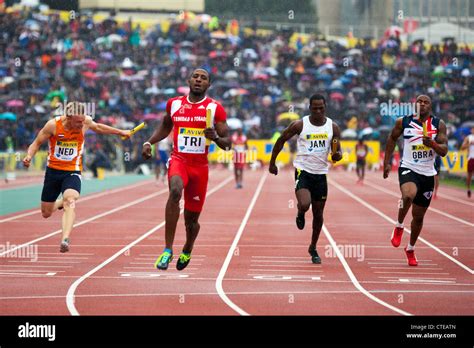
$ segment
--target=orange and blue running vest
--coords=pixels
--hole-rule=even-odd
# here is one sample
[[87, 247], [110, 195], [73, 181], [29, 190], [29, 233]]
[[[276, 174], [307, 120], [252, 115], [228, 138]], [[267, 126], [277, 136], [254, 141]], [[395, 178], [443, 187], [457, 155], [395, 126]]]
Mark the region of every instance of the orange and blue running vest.
[[82, 158], [84, 147], [84, 135], [82, 129], [78, 130], [66, 130], [64, 127], [60, 116], [55, 118], [56, 126], [56, 130], [54, 136], [51, 136], [49, 140], [49, 150], [47, 166], [53, 169], [65, 171], [82, 171]]

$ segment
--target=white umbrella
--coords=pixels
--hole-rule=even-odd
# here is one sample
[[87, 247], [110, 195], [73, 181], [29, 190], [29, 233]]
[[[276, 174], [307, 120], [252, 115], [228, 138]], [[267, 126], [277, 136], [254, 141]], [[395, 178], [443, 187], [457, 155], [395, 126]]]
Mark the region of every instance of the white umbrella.
[[214, 39], [227, 39], [228, 37], [226, 33], [222, 31], [214, 31], [216, 32], [211, 32], [210, 37]]
[[243, 55], [244, 58], [254, 59], [258, 59], [258, 55], [255, 50], [251, 48], [248, 48], [244, 50]]
[[373, 133], [373, 131], [374, 131], [372, 127], [368, 127], [366, 128], [365, 128], [361, 131], [360, 136], [362, 137]]
[[46, 110], [43, 106], [39, 105], [35, 105], [34, 108], [36, 112], [41, 113], [45, 113], [46, 111]]
[[344, 138], [357, 138], [357, 132], [355, 130], [348, 128], [341, 133], [341, 137]]
[[354, 48], [354, 49], [349, 50], [348, 53], [350, 55], [362, 55], [362, 50]]
[[276, 69], [272, 67], [269, 67], [265, 69], [265, 72], [271, 76], [277, 76], [279, 75], [277, 70]]
[[131, 59], [127, 57], [127, 58], [124, 59], [122, 63], [122, 68], [131, 68], [135, 65], [134, 64], [131, 60]]
[[238, 129], [242, 129], [243, 127], [243, 123], [240, 119], [236, 118], [230, 118], [228, 119], [227, 120], [227, 124], [229, 128], [233, 130]]
[[110, 41], [111, 42], [122, 42], [122, 40], [123, 40], [121, 36], [117, 34], [110, 34], [108, 37], [108, 38]]
[[211, 21], [212, 17], [208, 14], [200, 14], [202, 15], [198, 15], [197, 18], [203, 23], [209, 23]]
[[160, 89], [155, 86], [148, 88], [145, 90], [145, 94], [158, 94], [160, 93]]
[[25, 26], [31, 30], [35, 31], [39, 31], [40, 30], [40, 26], [38, 22], [35, 20], [30, 20], [32, 19], [25, 21]]
[[260, 116], [255, 116], [251, 119], [247, 120], [244, 121], [245, 126], [251, 128], [249, 127], [256, 126], [260, 126], [261, 124], [261, 120]]
[[348, 69], [345, 73], [345, 75], [350, 76], [358, 76], [359, 74], [357, 70], [353, 69]]

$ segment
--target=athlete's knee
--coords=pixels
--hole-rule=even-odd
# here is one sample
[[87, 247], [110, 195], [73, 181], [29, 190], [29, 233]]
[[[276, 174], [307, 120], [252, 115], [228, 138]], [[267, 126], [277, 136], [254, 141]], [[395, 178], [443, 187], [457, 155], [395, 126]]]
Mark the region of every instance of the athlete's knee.
[[404, 206], [408, 206], [409, 205], [413, 202], [414, 196], [415, 195], [408, 194], [406, 195], [402, 195], [402, 199]]
[[47, 218], [49, 218], [52, 214], [52, 210], [42, 208], [41, 210], [42, 216], [42, 217], [46, 219]]
[[414, 225], [419, 226], [423, 226], [423, 217], [417, 216], [413, 216], [412, 219], [412, 226]]
[[190, 232], [195, 231], [200, 229], [200, 224], [196, 221], [187, 221], [189, 222], [185, 222], [185, 227], [187, 232]]
[[174, 203], [179, 203], [180, 199], [181, 201], [182, 193], [182, 189], [179, 187], [173, 186], [170, 188], [169, 199]]
[[298, 203], [298, 210], [305, 212], [309, 210], [310, 206], [311, 203], [304, 202], [302, 203]]
[[64, 209], [74, 209], [75, 207], [76, 199], [77, 198], [69, 196], [71, 197], [67, 197], [63, 198], [63, 205]]

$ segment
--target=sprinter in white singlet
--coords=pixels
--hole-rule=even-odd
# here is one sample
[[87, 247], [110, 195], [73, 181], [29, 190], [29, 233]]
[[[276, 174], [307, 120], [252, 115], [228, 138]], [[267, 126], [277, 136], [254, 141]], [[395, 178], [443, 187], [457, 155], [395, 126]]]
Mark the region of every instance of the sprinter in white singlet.
[[[341, 147], [339, 142], [340, 132], [338, 125], [325, 115], [326, 102], [324, 97], [318, 93], [310, 97], [310, 115], [304, 117], [291, 123], [283, 132], [274, 145], [269, 169], [270, 173], [277, 175], [278, 169], [275, 162], [286, 141], [297, 135], [297, 154], [293, 163], [295, 168], [295, 192], [298, 203], [298, 211], [296, 219], [296, 226], [302, 231], [305, 224], [305, 214], [312, 205], [313, 218], [311, 243], [308, 250], [313, 263], [320, 264], [321, 260], [316, 250], [316, 246], [323, 223], [323, 214], [325, 203], [327, 199], [327, 184], [326, 175], [329, 169], [328, 156], [330, 150], [333, 163], [342, 159]], [[334, 139], [334, 146], [331, 145]]]
[[[434, 166], [436, 154], [445, 157], [448, 151], [447, 145], [446, 126], [444, 122], [431, 114], [431, 98], [425, 95], [419, 95], [416, 100], [418, 115], [406, 116], [398, 119], [388, 138], [385, 153], [383, 178], [387, 178], [391, 170], [391, 165], [390, 161], [398, 138], [403, 134], [404, 141], [403, 154], [399, 169], [399, 179], [402, 198], [399, 206], [398, 221], [392, 233], [391, 242], [394, 247], [399, 247], [404, 229], [403, 221], [412, 205], [412, 215], [410, 241], [405, 250], [409, 266], [417, 266], [418, 263], [414, 253], [414, 246], [422, 229], [424, 216], [430, 204], [433, 193], [434, 183], [434, 177], [437, 173]], [[427, 135], [423, 135], [423, 123], [425, 123]]]

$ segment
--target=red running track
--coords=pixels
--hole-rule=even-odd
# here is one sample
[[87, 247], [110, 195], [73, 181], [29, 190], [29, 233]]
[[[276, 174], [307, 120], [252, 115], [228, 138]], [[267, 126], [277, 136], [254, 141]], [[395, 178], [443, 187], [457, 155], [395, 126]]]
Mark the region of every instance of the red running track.
[[[58, 235], [37, 241], [39, 257], [36, 262], [18, 258], [0, 258], [0, 275], [2, 282], [0, 297], [2, 313], [12, 315], [136, 315], [383, 315], [472, 315], [474, 311], [468, 304], [474, 301], [473, 260], [473, 220], [471, 202], [462, 199], [464, 191], [440, 188], [450, 199], [440, 197], [431, 205], [440, 212], [429, 211], [421, 236], [426, 242], [419, 241], [417, 245], [418, 267], [407, 267], [402, 247], [407, 243], [408, 231], [400, 248], [393, 248], [389, 240], [393, 225], [390, 220], [396, 217], [398, 187], [395, 176], [384, 182], [380, 173], [368, 173], [365, 186], [355, 185], [355, 173], [330, 172], [329, 196], [325, 214], [325, 227], [317, 244], [323, 265], [313, 265], [307, 253], [311, 230], [311, 214], [307, 215], [305, 231], [299, 231], [294, 224], [296, 208], [291, 171], [283, 171], [277, 176], [267, 175], [265, 171], [245, 171], [244, 190], [235, 190], [231, 171], [213, 171], [210, 180], [207, 200], [200, 220], [201, 228], [190, 265], [182, 273], [176, 270], [174, 260], [166, 272], [155, 270], [152, 265], [164, 246], [164, 208], [168, 192], [150, 184], [100, 197], [78, 206], [78, 222], [87, 221], [73, 230], [71, 252], [63, 255], [58, 252]], [[42, 221], [39, 216], [28, 216], [2, 224], [2, 239], [19, 245], [59, 229], [59, 217]], [[185, 238], [182, 215], [178, 224], [174, 252], [178, 256]]]

